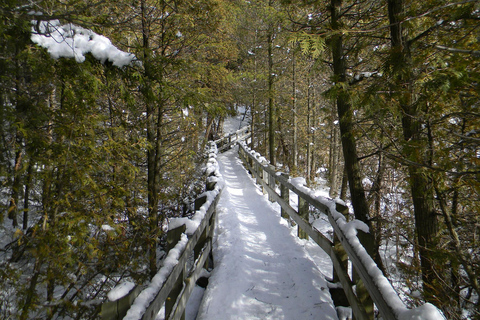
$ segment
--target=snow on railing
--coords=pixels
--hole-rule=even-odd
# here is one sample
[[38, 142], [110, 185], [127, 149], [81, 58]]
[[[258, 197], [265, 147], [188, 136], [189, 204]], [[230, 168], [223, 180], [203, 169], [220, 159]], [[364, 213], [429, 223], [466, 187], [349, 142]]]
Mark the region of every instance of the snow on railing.
[[247, 139], [251, 136], [251, 126], [249, 125], [240, 129], [233, 133], [231, 133], [221, 138], [214, 141], [215, 143], [218, 147], [218, 152], [221, 152], [228, 149], [237, 144], [237, 142], [241, 141], [245, 141]]
[[[418, 319], [435, 320], [442, 320], [446, 318], [436, 307], [429, 303], [416, 308], [410, 309], [401, 300], [389, 281], [378, 267], [362, 245], [357, 235], [358, 231], [369, 232], [367, 225], [358, 219], [347, 222], [344, 211], [348, 213], [348, 208], [338, 201], [320, 196], [316, 196], [312, 190], [304, 186], [303, 179], [290, 179], [284, 174], [275, 171], [274, 167], [268, 164], [267, 160], [258, 153], [247, 147], [245, 143], [239, 142], [239, 155], [245, 165], [256, 179], [257, 183], [262, 185], [264, 193], [268, 193], [269, 200], [278, 202], [282, 209], [282, 217], [291, 218], [299, 225], [299, 235], [305, 237], [309, 236], [331, 257], [334, 270], [335, 277], [341, 284], [356, 319], [373, 319], [373, 306], [363, 303], [358, 294], [359, 287], [357, 286], [357, 295], [353, 288], [355, 281], [350, 278], [346, 268], [346, 261], [342, 258], [345, 252], [363, 283], [383, 319], [414, 320]], [[330, 240], [312, 226], [308, 221], [308, 210], [310, 205], [327, 215], [335, 233], [334, 242]], [[293, 209], [290, 205], [290, 190], [298, 196], [298, 210]], [[341, 243], [343, 250], [339, 250], [336, 239]], [[276, 192], [279, 183], [280, 195]]]
[[[218, 164], [216, 160], [217, 150], [215, 143], [211, 143], [207, 152], [208, 158], [204, 172], [206, 176], [206, 191], [198, 197], [195, 203], [196, 212], [192, 218], [173, 218], [169, 221], [167, 237], [167, 256], [163, 261], [163, 265], [147, 286], [139, 292], [128, 293], [124, 290], [114, 289], [111, 295], [115, 299], [122, 299], [123, 306], [113, 303], [103, 304], [107, 307], [102, 307], [102, 319], [156, 319], [157, 315], [164, 305], [165, 319], [181, 319], [184, 314], [187, 301], [198, 279], [202, 274], [205, 267], [212, 265], [211, 256], [212, 244], [217, 204], [224, 185], [223, 179], [218, 169]], [[134, 287], [130, 285], [130, 290]], [[139, 291], [137, 286], [135, 290]]]

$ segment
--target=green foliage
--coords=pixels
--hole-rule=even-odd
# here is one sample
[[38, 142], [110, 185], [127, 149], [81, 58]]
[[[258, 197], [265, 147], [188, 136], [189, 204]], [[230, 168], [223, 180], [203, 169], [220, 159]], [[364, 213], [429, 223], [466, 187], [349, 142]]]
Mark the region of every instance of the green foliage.
[[319, 35], [313, 34], [309, 34], [304, 32], [293, 34], [291, 41], [290, 39], [290, 44], [294, 44], [299, 43], [302, 53], [306, 55], [311, 55], [315, 59], [320, 57], [324, 53], [326, 48], [325, 39]]

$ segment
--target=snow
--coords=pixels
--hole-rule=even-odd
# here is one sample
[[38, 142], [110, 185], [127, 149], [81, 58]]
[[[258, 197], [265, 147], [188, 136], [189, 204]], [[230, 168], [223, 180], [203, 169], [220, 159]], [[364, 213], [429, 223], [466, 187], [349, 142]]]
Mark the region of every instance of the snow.
[[32, 41], [42, 47], [46, 48], [51, 56], [55, 59], [63, 57], [68, 58], [73, 58], [80, 63], [85, 61], [85, 54], [90, 53], [98, 60], [104, 63], [108, 60], [115, 66], [120, 68], [130, 64], [136, 62], [135, 55], [120, 50], [112, 44], [109, 39], [90, 30], [71, 24], [62, 25], [59, 20], [52, 20], [48, 21], [32, 21], [32, 24], [38, 25], [37, 31], [34, 27], [31, 37]]
[[324, 319], [338, 319], [328, 289], [324, 274], [331, 274], [331, 266], [327, 265], [325, 270], [320, 270], [309, 254], [309, 242], [292, 236], [294, 230], [280, 217], [278, 205], [269, 202], [246, 172], [236, 154], [235, 149], [218, 156], [221, 174], [225, 180], [225, 186], [218, 207], [218, 221], [214, 243], [214, 267], [196, 319], [317, 319], [320, 313]]
[[340, 306], [336, 308], [339, 319], [340, 320], [348, 320], [352, 319], [352, 309], [349, 307], [344, 307]]
[[129, 281], [123, 282], [118, 285], [107, 294], [108, 299], [111, 301], [115, 301], [120, 299], [128, 294], [135, 286], [136, 285], [132, 282]]
[[[224, 132], [224, 135], [227, 135], [231, 133], [235, 133], [238, 130], [244, 127], [249, 125], [249, 113], [244, 106], [238, 106], [237, 109], [237, 115], [233, 117], [229, 117], [224, 120], [223, 128]], [[245, 113], [247, 113], [247, 116], [245, 116]]]
[[399, 320], [447, 320], [440, 312], [436, 307], [429, 303], [427, 303], [414, 309], [408, 310], [404, 310], [400, 313]]
[[109, 225], [103, 225], [101, 226], [102, 230], [107, 231], [114, 231], [114, 228]]

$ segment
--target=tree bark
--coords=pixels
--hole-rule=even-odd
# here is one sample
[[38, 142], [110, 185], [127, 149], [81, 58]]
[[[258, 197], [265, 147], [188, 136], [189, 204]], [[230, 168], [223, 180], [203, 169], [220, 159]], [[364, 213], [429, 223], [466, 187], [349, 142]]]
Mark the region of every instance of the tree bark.
[[[348, 94], [345, 89], [340, 89], [336, 99], [337, 110], [339, 119], [341, 137], [342, 145], [347, 173], [351, 196], [352, 206], [354, 207], [355, 217], [360, 220], [370, 225], [369, 214], [369, 210], [361, 180], [360, 164], [358, 158], [353, 125], [353, 109], [349, 102]], [[332, 38], [331, 46], [334, 70], [334, 76], [336, 84], [346, 83], [346, 66], [343, 51], [343, 38], [339, 33]], [[331, 12], [333, 29], [340, 29], [339, 17], [342, 0], [332, 0]]]
[[293, 51], [292, 56], [293, 54], [292, 61], [292, 92], [293, 126], [294, 124], [293, 133], [293, 166], [294, 170], [297, 170], [298, 164], [298, 113], [296, 99], [296, 74], [295, 55], [295, 51]]
[[[273, 61], [273, 37], [274, 35], [273, 26], [270, 25], [268, 28], [267, 40], [268, 52], [268, 91], [268, 126], [269, 148], [268, 146], [270, 163], [274, 166], [276, 165], [275, 152], [275, 134], [274, 119], [275, 113], [274, 90], [274, 84]], [[272, 6], [273, 2], [272, 0], [269, 1], [269, 6]]]
[[146, 121], [148, 146], [147, 151], [147, 177], [148, 209], [148, 238], [147, 242], [149, 266], [149, 273], [152, 278], [157, 272], [156, 263], [156, 234], [158, 227], [158, 205], [159, 181], [156, 180], [159, 178], [159, 164], [156, 159], [159, 159], [158, 149], [159, 145], [158, 125], [162, 118], [155, 119], [161, 112], [153, 101], [152, 83], [153, 79], [152, 68], [150, 56], [150, 30], [147, 22], [146, 9], [147, 11], [145, 0], [140, 1], [141, 10], [143, 58], [144, 62], [144, 75], [145, 81], [143, 91], [143, 96], [146, 107]]
[[29, 206], [30, 194], [30, 190], [32, 186], [33, 174], [33, 168], [34, 162], [31, 158], [28, 166], [26, 179], [25, 186], [24, 200], [23, 219], [23, 230], [27, 230], [28, 226], [29, 214]]
[[309, 182], [312, 180], [311, 169], [311, 162], [312, 144], [313, 146], [312, 137], [312, 119], [311, 114], [312, 110], [311, 105], [311, 100], [310, 96], [311, 92], [310, 87], [311, 85], [310, 80], [311, 82], [310, 77], [308, 78], [307, 87], [307, 139], [306, 170], [307, 181]]
[[441, 275], [439, 266], [435, 266], [435, 243], [438, 232], [437, 214], [434, 207], [434, 189], [433, 182], [428, 173], [421, 165], [426, 161], [425, 154], [428, 149], [428, 143], [422, 135], [422, 129], [419, 109], [414, 101], [413, 84], [413, 69], [408, 41], [404, 37], [402, 22], [402, 16], [404, 12], [404, 0], [388, 0], [388, 13], [389, 17], [392, 51], [392, 57], [395, 85], [391, 92], [400, 91], [399, 102], [402, 119], [403, 138], [405, 142], [404, 155], [414, 164], [408, 165], [409, 181], [414, 209], [415, 223], [421, 266], [424, 293], [426, 301], [435, 302], [435, 295], [438, 291], [436, 287], [436, 273]]

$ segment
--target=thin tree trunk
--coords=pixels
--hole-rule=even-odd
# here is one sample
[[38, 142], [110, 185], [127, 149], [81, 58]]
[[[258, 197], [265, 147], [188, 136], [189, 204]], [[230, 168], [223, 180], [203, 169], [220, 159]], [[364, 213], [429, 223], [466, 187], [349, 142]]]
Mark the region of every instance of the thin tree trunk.
[[335, 109], [336, 108], [332, 107], [330, 127], [330, 142], [329, 165], [329, 177], [330, 187], [329, 196], [335, 199], [338, 195], [338, 181], [339, 169], [340, 169], [338, 165], [339, 161], [339, 155], [341, 146], [339, 142], [338, 135], [338, 130], [335, 123], [336, 122]]
[[[356, 218], [370, 225], [369, 216], [369, 210], [361, 180], [360, 164], [359, 164], [353, 126], [353, 109], [349, 102], [348, 93], [341, 89], [336, 100], [338, 116], [339, 118], [341, 138], [344, 156], [351, 196]], [[346, 82], [346, 66], [343, 54], [343, 39], [341, 35], [337, 35], [331, 39], [334, 70], [334, 75], [337, 82]], [[339, 28], [339, 18], [342, 0], [332, 0], [332, 25], [334, 29]]]
[[31, 307], [33, 298], [36, 294], [36, 288], [38, 281], [39, 275], [40, 277], [41, 267], [42, 263], [40, 258], [37, 258], [35, 262], [32, 279], [31, 278], [29, 287], [27, 291], [25, 300], [20, 317], [21, 320], [25, 320], [29, 318], [29, 311]]
[[[315, 129], [312, 133], [311, 138], [312, 147], [311, 156], [311, 167], [310, 171], [311, 177], [310, 179], [312, 180], [315, 178], [316, 172], [316, 159], [315, 155], [316, 155], [315, 151], [316, 141], [316, 131]], [[311, 98], [312, 112], [313, 112], [312, 116], [314, 129], [318, 127], [317, 126], [318, 122], [316, 113], [315, 96], [315, 91], [316, 90], [312, 89]]]
[[21, 175], [20, 171], [22, 166], [22, 157], [23, 153], [21, 145], [21, 139], [17, 137], [17, 142], [18, 148], [15, 154], [14, 178], [13, 180], [11, 196], [9, 206], [8, 213], [8, 217], [12, 220], [12, 224], [15, 229], [18, 225], [18, 214], [19, 198], [19, 194], [21, 186]]
[[157, 132], [155, 116], [159, 114], [155, 109], [155, 106], [151, 96], [153, 95], [151, 85], [152, 78], [150, 55], [150, 32], [146, 21], [147, 17], [145, 0], [141, 0], [140, 4], [141, 8], [142, 32], [144, 67], [144, 73], [145, 81], [143, 94], [146, 108], [147, 140], [149, 144], [147, 150], [147, 182], [148, 204], [148, 237], [147, 244], [149, 259], [149, 271], [151, 278], [155, 275], [157, 270], [156, 265], [156, 232], [158, 224], [158, 183], [157, 179], [158, 165], [157, 159], [158, 141], [159, 137]]
[[345, 165], [342, 171], [343, 172], [342, 176], [342, 180], [339, 197], [341, 199], [344, 201], [348, 200], [347, 199], [348, 181], [347, 173], [346, 170]]
[[33, 167], [34, 163], [33, 159], [30, 159], [29, 166], [28, 166], [26, 179], [25, 186], [24, 202], [23, 217], [23, 230], [27, 230], [28, 226], [29, 214], [29, 207], [30, 191], [33, 178]]
[[[422, 136], [422, 128], [419, 118], [419, 110], [414, 102], [413, 91], [413, 69], [408, 44], [404, 37], [402, 25], [402, 17], [404, 13], [404, 0], [388, 0], [388, 12], [389, 16], [393, 61], [395, 61], [396, 83], [400, 87], [401, 93], [399, 100], [402, 117], [402, 124], [403, 134], [406, 145], [404, 152], [407, 158], [416, 163], [421, 164], [425, 162], [423, 151], [428, 150], [428, 144]], [[436, 273], [440, 272], [441, 268], [435, 264], [436, 239], [438, 232], [438, 223], [434, 205], [434, 189], [433, 182], [424, 168], [416, 165], [408, 165], [409, 181], [413, 201], [415, 220], [415, 226], [419, 250], [425, 299], [430, 302], [437, 302], [435, 296], [438, 292], [439, 286], [436, 285]], [[391, 91], [398, 91], [399, 87], [394, 87]]]
[[310, 87], [311, 85], [310, 80], [311, 82], [310, 77], [308, 77], [307, 88], [307, 142], [306, 169], [307, 181], [311, 181], [312, 180], [311, 171], [311, 162], [312, 144], [313, 146], [312, 137], [312, 119], [311, 114], [312, 110], [311, 105], [311, 100], [310, 96], [311, 92]]
[[[257, 84], [258, 86], [257, 79], [257, 57], [256, 52], [253, 57], [254, 61], [254, 83], [252, 89], [252, 96], [251, 117], [251, 140], [250, 147], [251, 149], [255, 149], [255, 141], [257, 114]], [[257, 46], [257, 30], [255, 30], [255, 34], [254, 47], [255, 49]]]
[[[355, 218], [362, 221], [372, 230], [372, 225], [369, 213], [369, 208], [363, 188], [354, 132], [353, 108], [350, 104], [349, 94], [346, 90], [340, 89], [336, 99], [337, 109], [339, 120], [341, 137], [346, 171], [347, 173], [352, 205], [354, 209]], [[335, 82], [341, 85], [347, 83], [346, 74], [346, 60], [344, 56], [343, 36], [340, 32], [331, 38], [331, 45], [334, 75]], [[380, 257], [378, 253], [375, 249], [375, 240], [372, 234], [368, 233], [359, 232], [358, 235], [360, 241], [368, 253], [376, 262], [379, 267], [382, 266]], [[341, 18], [342, 0], [331, 0], [331, 23], [333, 30], [337, 30], [341, 28], [340, 20]], [[362, 285], [358, 282], [357, 287], [357, 292], [361, 292], [362, 299], [367, 313], [373, 317], [373, 303], [366, 293]]]
[[292, 83], [292, 87], [293, 121], [293, 127], [294, 125], [293, 132], [293, 166], [294, 170], [297, 170], [298, 164], [298, 113], [296, 99], [296, 72], [295, 55], [295, 51], [293, 50], [293, 58], [292, 64], [293, 62], [292, 69], [293, 76]]
[[[273, 37], [274, 35], [273, 26], [269, 26], [268, 29], [267, 39], [268, 53], [268, 95], [268, 126], [269, 148], [268, 146], [270, 164], [274, 166], [276, 165], [275, 152], [275, 134], [274, 119], [275, 113], [274, 90], [274, 84], [273, 61]], [[272, 0], [269, 1], [269, 6], [272, 6], [273, 2]]]

